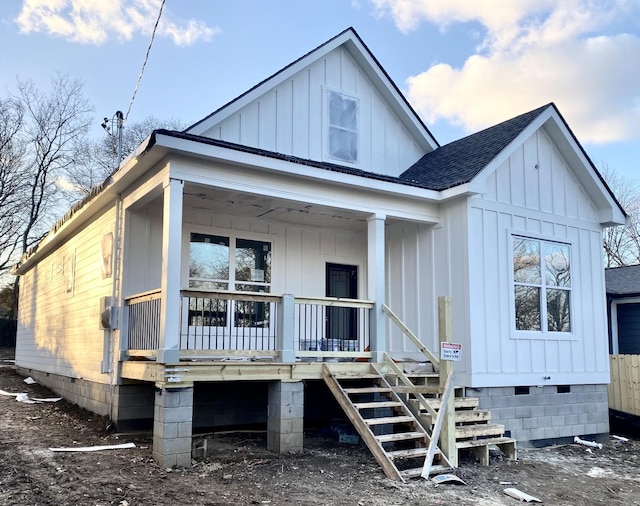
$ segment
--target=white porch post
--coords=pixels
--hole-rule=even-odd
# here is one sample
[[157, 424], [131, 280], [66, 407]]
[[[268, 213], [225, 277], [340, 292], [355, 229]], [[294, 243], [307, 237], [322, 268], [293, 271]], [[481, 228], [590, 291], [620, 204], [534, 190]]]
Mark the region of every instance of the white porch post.
[[381, 363], [383, 354], [386, 350], [386, 324], [382, 306], [386, 301], [385, 278], [386, 280], [385, 257], [385, 215], [371, 215], [367, 220], [367, 236], [368, 240], [367, 257], [367, 298], [375, 303], [370, 315], [370, 350], [372, 354], [372, 361]]
[[160, 331], [157, 361], [163, 363], [179, 362], [180, 319], [180, 281], [182, 238], [183, 180], [170, 179], [168, 184], [164, 188], [163, 225], [162, 256], [161, 304], [160, 325]]

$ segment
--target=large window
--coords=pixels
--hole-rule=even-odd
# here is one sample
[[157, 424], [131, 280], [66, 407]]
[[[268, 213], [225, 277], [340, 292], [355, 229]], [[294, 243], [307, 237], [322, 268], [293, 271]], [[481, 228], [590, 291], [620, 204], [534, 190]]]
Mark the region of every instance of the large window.
[[358, 103], [357, 99], [332, 91], [327, 91], [328, 113], [328, 155], [332, 158], [351, 163], [356, 163], [358, 160]]
[[[189, 257], [189, 288], [205, 290], [230, 290], [235, 291], [269, 293], [271, 282], [271, 242], [198, 233], [191, 233]], [[191, 308], [190, 325], [227, 326], [230, 320], [235, 327], [265, 327], [269, 325], [269, 305], [263, 302], [237, 301], [231, 306], [226, 299], [207, 299], [207, 308]]]
[[513, 268], [515, 311], [515, 329], [521, 331], [556, 332], [571, 333], [571, 288], [570, 245], [562, 243], [517, 236], [513, 236]]

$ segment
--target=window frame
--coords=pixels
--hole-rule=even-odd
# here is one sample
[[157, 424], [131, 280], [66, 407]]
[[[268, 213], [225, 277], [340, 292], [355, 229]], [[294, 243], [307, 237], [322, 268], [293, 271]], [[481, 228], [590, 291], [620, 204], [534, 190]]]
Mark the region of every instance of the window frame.
[[[241, 290], [235, 290], [236, 285], [263, 286], [267, 288], [264, 292], [254, 292], [272, 294], [276, 279], [274, 275], [274, 251], [277, 241], [276, 235], [250, 233], [228, 229], [221, 229], [197, 225], [183, 228], [182, 260], [182, 269], [181, 282], [182, 290], [198, 292], [210, 292], [223, 291], [231, 293], [237, 292], [242, 293], [252, 293]], [[190, 266], [190, 247], [192, 234], [197, 234], [215, 236], [227, 238], [229, 242], [229, 271], [227, 281], [216, 279], [211, 281], [215, 283], [224, 283], [228, 285], [227, 289], [210, 289], [190, 286], [191, 278], [189, 274]], [[271, 262], [270, 267], [271, 271], [270, 282], [241, 281], [236, 279], [236, 252], [238, 239], [243, 240], [258, 241], [270, 244]], [[201, 327], [220, 327], [229, 328], [236, 331], [244, 327], [236, 325], [237, 305], [239, 301], [234, 301], [227, 306], [227, 319], [225, 325], [197, 325]], [[270, 329], [273, 324], [274, 320], [270, 317], [268, 326]], [[245, 327], [254, 329], [256, 327]]]
[[[325, 121], [325, 126], [323, 129], [324, 143], [324, 158], [328, 160], [349, 166], [358, 166], [360, 159], [361, 145], [360, 141], [361, 137], [360, 112], [360, 99], [356, 96], [337, 89], [327, 87], [323, 87], [323, 109]], [[352, 130], [336, 124], [331, 124], [330, 105], [330, 98], [332, 93], [353, 101], [356, 105], [356, 129]], [[355, 144], [355, 159], [349, 160], [331, 154], [331, 132], [332, 128], [355, 134], [356, 139]]]
[[[574, 262], [575, 242], [565, 236], [561, 238], [523, 231], [508, 230], [509, 285], [510, 319], [511, 337], [515, 339], [536, 339], [573, 341], [577, 340], [577, 328], [578, 320], [575, 310], [576, 305], [575, 293], [579, 293], [577, 286], [577, 274]], [[514, 265], [514, 242], [516, 238], [537, 241], [540, 245], [540, 285], [519, 282], [515, 280]], [[516, 328], [516, 309], [515, 286], [540, 286], [540, 330], [522, 330]], [[561, 287], [547, 284], [545, 273], [542, 268], [544, 245], [546, 243], [558, 244], [569, 248], [569, 257], [570, 287]], [[547, 291], [555, 289], [566, 290], [569, 294], [569, 317], [570, 331], [566, 332], [549, 330], [547, 317], [548, 311]]]

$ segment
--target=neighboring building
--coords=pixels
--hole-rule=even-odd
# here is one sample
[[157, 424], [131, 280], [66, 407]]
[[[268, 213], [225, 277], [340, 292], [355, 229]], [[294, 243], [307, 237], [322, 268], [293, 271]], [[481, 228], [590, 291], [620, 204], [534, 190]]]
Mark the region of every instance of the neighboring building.
[[626, 266], [606, 269], [605, 273], [609, 330], [609, 345], [611, 354], [621, 354], [640, 355], [640, 265]]
[[456, 363], [456, 385], [475, 389], [483, 404], [522, 443], [608, 432], [607, 389], [609, 374], [601, 230], [625, 222], [625, 214], [553, 103], [441, 147], [357, 34], [349, 28], [184, 131], [156, 130], [92, 195], [73, 209], [15, 269], [21, 280], [16, 367], [80, 405], [109, 416], [122, 427], [154, 420], [154, 455], [167, 466], [188, 461], [192, 427], [267, 423], [270, 449], [300, 450], [304, 417], [320, 416], [328, 404], [317, 356], [366, 360], [340, 363], [356, 372], [386, 352], [397, 358], [419, 356], [381, 311], [384, 302], [432, 349], [437, 349], [437, 297], [445, 294], [453, 299], [454, 341], [462, 345], [462, 360]]

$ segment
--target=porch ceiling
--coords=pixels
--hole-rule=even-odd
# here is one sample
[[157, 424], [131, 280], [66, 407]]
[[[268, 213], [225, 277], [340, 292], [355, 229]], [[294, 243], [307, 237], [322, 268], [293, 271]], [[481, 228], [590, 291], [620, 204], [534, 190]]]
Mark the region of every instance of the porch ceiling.
[[184, 205], [185, 209], [199, 210], [248, 218], [259, 218], [289, 223], [320, 227], [331, 227], [353, 229], [361, 229], [366, 222], [367, 214], [333, 207], [299, 202], [227, 190], [192, 184], [186, 184], [184, 190]]

